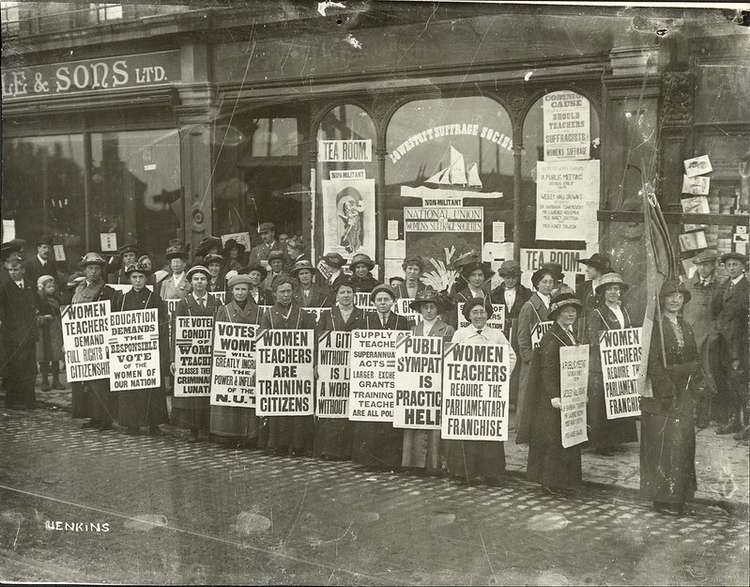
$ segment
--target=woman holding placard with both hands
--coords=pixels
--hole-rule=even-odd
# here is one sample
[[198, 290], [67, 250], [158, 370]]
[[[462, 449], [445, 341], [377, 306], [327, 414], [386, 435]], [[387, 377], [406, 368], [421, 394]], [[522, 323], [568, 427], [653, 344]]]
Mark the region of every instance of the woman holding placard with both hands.
[[[352, 426], [353, 443], [352, 448], [352, 459], [355, 463], [375, 469], [386, 470], [398, 470], [401, 464], [403, 436], [402, 429], [394, 428], [392, 422], [381, 422], [353, 421]], [[352, 330], [360, 329], [377, 330], [392, 330], [409, 331], [409, 326], [406, 318], [392, 312], [392, 308], [396, 298], [394, 293], [387, 285], [379, 285], [373, 289], [370, 295], [370, 300], [376, 306], [376, 311], [366, 313], [363, 321], [352, 326]]]
[[126, 433], [133, 435], [138, 433], [142, 426], [147, 426], [151, 435], [159, 434], [158, 424], [168, 422], [166, 399], [163, 384], [163, 378], [168, 373], [169, 359], [168, 330], [168, 318], [165, 306], [158, 294], [147, 286], [151, 272], [146, 266], [136, 263], [124, 268], [124, 275], [129, 279], [132, 286], [129, 292], [120, 291], [115, 292], [111, 304], [112, 313], [136, 310], [157, 309], [161, 373], [160, 385], [156, 388], [116, 392], [118, 404], [118, 423], [126, 429]]
[[[210, 436], [222, 444], [234, 444], [238, 446], [254, 447], [257, 443], [259, 425], [254, 408], [210, 405]], [[259, 324], [261, 316], [260, 309], [250, 296], [251, 278], [246, 274], [237, 274], [229, 278], [227, 285], [230, 295], [229, 301], [223, 306], [219, 307], [216, 314], [215, 321], [235, 324]]]
[[[451, 476], [469, 483], [474, 481], [498, 486], [505, 471], [505, 457], [503, 441], [479, 441], [443, 440], [441, 446], [446, 468]], [[516, 355], [505, 336], [500, 329], [489, 328], [485, 325], [492, 314], [492, 307], [487, 308], [484, 298], [474, 298], [464, 304], [463, 315], [470, 324], [457, 330], [452, 338], [451, 343], [463, 343], [505, 345], [509, 356], [508, 374], [512, 373], [516, 360]]]
[[[175, 348], [176, 326], [177, 317], [183, 316], [198, 317], [213, 317], [218, 309], [218, 303], [214, 297], [209, 295], [207, 289], [211, 276], [206, 266], [196, 265], [187, 272], [186, 277], [192, 290], [178, 303], [173, 317], [172, 334], [172, 345], [173, 353]], [[174, 396], [172, 402], [172, 422], [175, 426], [190, 429], [190, 442], [198, 442], [201, 433], [208, 434], [210, 427], [210, 397], [180, 397]], [[175, 372], [175, 365], [173, 361], [171, 369], [173, 376]]]
[[[287, 456], [312, 456], [314, 430], [313, 416], [265, 416], [260, 444], [265, 447], [267, 451], [276, 455]], [[315, 320], [314, 316], [303, 310], [293, 302], [293, 285], [289, 277], [281, 275], [272, 282], [272, 288], [277, 302], [267, 312], [263, 313], [261, 320], [261, 330], [280, 329], [315, 330]]]
[[538, 355], [532, 362], [533, 375], [530, 380], [529, 397], [530, 436], [527, 466], [527, 480], [539, 482], [550, 493], [567, 493], [582, 480], [580, 445], [563, 448], [561, 433], [561, 369], [560, 348], [578, 344], [572, 329], [582, 305], [572, 293], [561, 293], [551, 300], [549, 318], [555, 324], [543, 335]]
[[590, 348], [588, 396], [588, 424], [590, 428], [589, 443], [599, 455], [612, 456], [614, 447], [623, 443], [637, 441], [635, 418], [607, 419], [606, 406], [599, 341], [603, 332], [633, 327], [628, 311], [621, 304], [622, 295], [629, 288], [617, 272], [611, 272], [603, 275], [599, 280], [595, 290], [596, 306], [588, 315], [587, 326], [588, 341]]
[[[316, 418], [313, 456], [326, 460], [347, 460], [351, 458], [352, 444], [352, 423], [346, 418]], [[358, 325], [362, 326], [364, 322], [364, 311], [354, 305], [354, 286], [352, 281], [344, 280], [335, 284], [333, 292], [336, 304], [330, 311], [322, 314], [318, 329], [321, 337], [332, 331], [342, 331], [349, 332]]]
[[[404, 429], [402, 467], [408, 469], [435, 475], [440, 474], [442, 469], [440, 449], [441, 443], [440, 430]], [[445, 343], [449, 343], [455, 332], [453, 327], [441, 320], [440, 314], [450, 308], [450, 301], [436, 292], [431, 288], [426, 288], [410, 303], [410, 307], [422, 316], [422, 320], [411, 329], [412, 336], [419, 336], [442, 337]]]

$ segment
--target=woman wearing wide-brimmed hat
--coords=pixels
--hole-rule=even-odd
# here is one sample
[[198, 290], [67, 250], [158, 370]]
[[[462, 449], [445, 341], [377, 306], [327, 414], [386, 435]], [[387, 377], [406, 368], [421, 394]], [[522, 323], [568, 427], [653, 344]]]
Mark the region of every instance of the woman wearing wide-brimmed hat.
[[202, 265], [206, 267], [209, 271], [210, 275], [207, 291], [212, 292], [219, 292], [225, 294], [225, 299], [228, 297], [226, 273], [224, 266], [225, 261], [223, 256], [215, 253], [209, 253], [204, 256]]
[[[440, 449], [441, 443], [440, 430], [404, 429], [402, 467], [435, 475], [440, 474], [442, 469]], [[451, 307], [450, 301], [447, 297], [436, 292], [431, 288], [426, 288], [409, 304], [412, 309], [421, 315], [422, 320], [412, 327], [411, 331], [413, 336], [420, 336], [441, 337], [447, 344], [452, 338], [455, 331], [452, 326], [441, 320], [440, 315]]]
[[[314, 457], [329, 460], [346, 460], [351, 458], [352, 446], [352, 423], [346, 418], [323, 418], [317, 417], [315, 426]], [[343, 331], [348, 332], [354, 329], [363, 327], [365, 312], [354, 304], [354, 286], [350, 280], [339, 280], [333, 293], [336, 301], [330, 312], [322, 314], [318, 329], [320, 336], [332, 331]]]
[[[386, 470], [397, 470], [401, 466], [402, 456], [403, 433], [401, 429], [394, 428], [391, 422], [380, 422], [354, 421], [352, 425], [352, 460], [356, 463], [373, 469]], [[370, 294], [370, 301], [375, 307], [377, 311], [366, 313], [362, 323], [355, 325], [353, 329], [384, 330], [398, 330], [409, 331], [409, 326], [406, 317], [393, 313], [392, 308], [396, 298], [394, 293], [387, 285], [378, 285]]]
[[525, 416], [527, 405], [527, 391], [529, 387], [529, 381], [532, 370], [532, 364], [536, 351], [532, 339], [532, 334], [538, 323], [548, 321], [549, 306], [551, 301], [551, 294], [556, 284], [558, 276], [553, 268], [543, 267], [534, 272], [531, 277], [531, 281], [534, 291], [521, 309], [517, 323], [518, 346], [521, 364], [519, 378], [518, 397], [515, 418], [517, 430], [517, 443], [528, 443], [530, 421]]
[[549, 493], [566, 492], [581, 482], [581, 450], [579, 445], [566, 448], [562, 447], [561, 424], [560, 348], [580, 344], [574, 333], [574, 324], [583, 304], [571, 293], [562, 293], [552, 298], [548, 317], [555, 324], [543, 335], [538, 355], [533, 361], [535, 368], [534, 386], [529, 389], [531, 410], [529, 416], [531, 420], [528, 458], [527, 463], [527, 480], [539, 482]]
[[[172, 334], [172, 352], [174, 352], [176, 330], [175, 326], [176, 318], [181, 316], [202, 317], [214, 317], [218, 309], [219, 305], [215, 297], [209, 295], [207, 290], [210, 274], [205, 266], [196, 265], [189, 270], [186, 276], [190, 283], [192, 290], [187, 296], [178, 303], [173, 317]], [[202, 434], [208, 434], [210, 418], [210, 397], [180, 397], [174, 396], [172, 402], [172, 424], [190, 430], [190, 442], [197, 442]]]
[[[72, 384], [72, 418], [92, 418], [83, 426], [103, 429], [111, 428], [113, 419], [117, 408], [116, 396], [109, 391], [109, 377]], [[89, 252], [82, 259], [80, 265], [84, 273], [85, 279], [79, 283], [74, 292], [71, 303], [76, 304], [107, 300], [111, 300], [116, 292], [104, 283], [103, 271], [108, 263], [97, 252]]]
[[609, 272], [599, 279], [595, 293], [597, 299], [596, 307], [589, 313], [587, 339], [590, 345], [587, 421], [590, 428], [589, 439], [590, 446], [600, 455], [611, 456], [615, 447], [624, 443], [637, 441], [635, 418], [620, 418], [608, 420], [606, 414], [606, 403], [600, 354], [600, 339], [603, 332], [633, 327], [632, 321], [627, 310], [622, 304], [622, 297], [628, 286], [617, 272]]
[[259, 306], [269, 306], [273, 305], [275, 301], [272, 293], [263, 287], [263, 283], [267, 275], [267, 269], [261, 264], [247, 266], [240, 271], [241, 274], [247, 274], [250, 279], [250, 287], [249, 298]]
[[110, 309], [114, 313], [136, 310], [156, 309], [158, 317], [158, 332], [161, 379], [157, 387], [127, 391], [119, 391], [115, 393], [118, 404], [118, 422], [130, 434], [137, 434], [141, 427], [148, 427], [149, 433], [154, 435], [159, 433], [158, 425], [168, 421], [166, 399], [162, 380], [169, 371], [170, 356], [168, 334], [168, 318], [165, 306], [157, 293], [146, 286], [151, 271], [141, 264], [135, 263], [125, 268], [124, 272], [131, 282], [131, 290], [115, 292]]
[[660, 299], [662, 319], [653, 325], [648, 363], [648, 374], [652, 383], [653, 397], [641, 397], [641, 431], [640, 478], [641, 496], [652, 501], [657, 511], [673, 515], [681, 515], [684, 511], [685, 503], [693, 498], [696, 488], [694, 411], [698, 387], [696, 379], [700, 372], [698, 352], [692, 329], [681, 317], [682, 307], [690, 301], [690, 292], [676, 280], [668, 280], [661, 288]]
[[367, 255], [362, 252], [353, 256], [349, 262], [349, 266], [353, 274], [350, 281], [356, 292], [370, 292], [380, 283], [372, 276], [371, 272], [375, 265], [374, 261]]
[[[474, 440], [470, 441], [456, 440], [443, 440], [440, 445], [446, 471], [453, 477], [467, 483], [476, 482], [492, 485], [499, 485], [505, 473], [505, 455], [503, 442]], [[469, 325], [458, 329], [451, 338], [451, 343], [470, 343], [500, 345], [507, 345], [511, 372], [515, 366], [516, 355], [502, 331], [496, 328], [488, 328], [486, 325], [493, 312], [492, 305], [488, 308], [483, 298], [475, 298], [465, 303], [462, 312]]]
[[226, 262], [226, 271], [232, 270], [239, 271], [247, 262], [245, 256], [246, 246], [233, 238], [230, 238], [225, 242], [222, 254]]
[[[211, 405], [209, 430], [211, 438], [222, 444], [231, 444], [248, 447], [253, 447], [257, 444], [259, 424], [255, 409], [242, 406], [227, 406]], [[230, 293], [229, 300], [225, 305], [219, 307], [216, 313], [215, 322], [238, 324], [260, 324], [261, 313], [258, 306], [249, 295], [252, 282], [248, 274], [237, 274], [230, 278], [227, 285]]]

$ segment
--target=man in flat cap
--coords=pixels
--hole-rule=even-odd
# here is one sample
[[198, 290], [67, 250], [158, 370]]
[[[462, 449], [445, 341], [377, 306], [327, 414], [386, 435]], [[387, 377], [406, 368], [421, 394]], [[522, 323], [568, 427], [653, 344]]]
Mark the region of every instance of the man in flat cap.
[[703, 392], [696, 408], [696, 427], [705, 428], [710, 424], [711, 412], [711, 399], [717, 393], [713, 373], [719, 369], [718, 358], [718, 353], [710, 351], [719, 349], [715, 343], [718, 339], [711, 310], [711, 302], [719, 285], [716, 275], [716, 266], [719, 255], [717, 251], [710, 249], [706, 249], [693, 258], [693, 262], [696, 266], [696, 272], [685, 284], [691, 296], [690, 303], [685, 305], [683, 309], [683, 318], [693, 329], [697, 347], [700, 353], [703, 372]]
[[258, 227], [258, 232], [262, 242], [251, 249], [248, 261], [249, 266], [261, 264], [267, 267], [268, 259], [271, 252], [277, 250], [285, 253], [282, 246], [276, 239], [276, 234], [275, 225], [270, 222], [263, 222]]
[[120, 261], [118, 270], [114, 272], [110, 271], [107, 277], [107, 283], [130, 284], [130, 278], [126, 271], [127, 268], [136, 263], [138, 256], [138, 250], [135, 244], [129, 242], [118, 249], [117, 254], [110, 259], [108, 269], [112, 269], [116, 266], [118, 256]]
[[746, 274], [748, 258], [740, 253], [733, 252], [722, 255], [721, 260], [730, 278], [717, 289], [712, 300], [711, 308], [719, 337], [719, 354], [723, 379], [718, 386], [719, 396], [724, 398], [730, 407], [730, 413], [728, 423], [716, 430], [718, 434], [736, 433], [736, 438], [747, 440], [750, 415], [748, 408], [748, 319], [750, 286]]

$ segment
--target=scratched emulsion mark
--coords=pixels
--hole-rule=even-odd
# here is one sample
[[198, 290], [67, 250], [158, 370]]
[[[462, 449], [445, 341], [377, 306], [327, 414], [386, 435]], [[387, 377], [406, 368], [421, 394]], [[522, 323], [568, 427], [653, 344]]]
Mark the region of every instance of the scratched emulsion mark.
[[157, 527], [168, 526], [168, 520], [166, 516], [161, 514], [141, 514], [131, 518], [124, 523], [124, 527], [131, 530], [145, 532], [149, 531]]
[[8, 529], [7, 535], [4, 528], [0, 535], [6, 537], [0, 545], [4, 548], [15, 552], [21, 528], [24, 521], [25, 517], [22, 513], [14, 511], [5, 511], [0, 514], [0, 525]]
[[560, 530], [566, 527], [571, 522], [562, 514], [553, 512], [549, 512], [533, 516], [527, 521], [527, 529], [534, 531], [539, 531], [543, 532]]
[[269, 530], [272, 525], [271, 520], [267, 517], [251, 511], [245, 511], [238, 514], [234, 523], [231, 528], [234, 533], [243, 536], [247, 536]]

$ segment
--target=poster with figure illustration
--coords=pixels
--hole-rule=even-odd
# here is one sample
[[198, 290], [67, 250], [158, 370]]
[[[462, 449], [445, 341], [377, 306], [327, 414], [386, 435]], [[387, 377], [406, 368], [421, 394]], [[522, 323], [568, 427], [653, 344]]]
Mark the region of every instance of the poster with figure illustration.
[[337, 252], [347, 259], [358, 253], [363, 253], [375, 258], [375, 184], [373, 179], [337, 179], [335, 180], [322, 180], [324, 236], [324, 250], [328, 253]]

